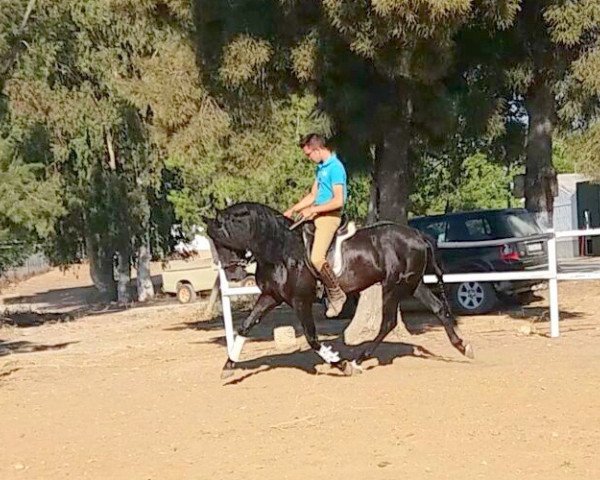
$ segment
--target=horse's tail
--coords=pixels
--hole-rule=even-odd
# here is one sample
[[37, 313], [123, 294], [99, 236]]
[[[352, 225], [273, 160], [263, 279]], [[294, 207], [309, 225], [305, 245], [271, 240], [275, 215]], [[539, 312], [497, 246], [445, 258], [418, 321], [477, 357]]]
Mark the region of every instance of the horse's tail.
[[439, 251], [436, 240], [432, 237], [426, 234], [422, 234], [427, 246], [427, 260], [425, 272], [426, 274], [435, 275], [437, 282], [432, 289], [439, 297], [443, 304], [445, 314], [452, 318], [454, 324], [456, 321], [452, 313], [446, 294], [445, 285], [443, 279], [444, 272], [439, 261]]
[[425, 274], [435, 275], [436, 279], [439, 284], [443, 284], [443, 271], [439, 263], [439, 260], [437, 242], [434, 238], [426, 234], [421, 234], [427, 245], [427, 261], [426, 265]]

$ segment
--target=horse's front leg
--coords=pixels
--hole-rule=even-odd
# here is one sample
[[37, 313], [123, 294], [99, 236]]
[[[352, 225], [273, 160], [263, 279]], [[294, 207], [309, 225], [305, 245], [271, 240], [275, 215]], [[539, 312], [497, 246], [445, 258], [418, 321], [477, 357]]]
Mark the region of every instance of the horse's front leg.
[[259, 324], [266, 314], [282, 303], [282, 301], [269, 294], [261, 293], [248, 317], [243, 321], [241, 326], [238, 330], [238, 334], [242, 336], [247, 336], [250, 331], [255, 325]]
[[317, 336], [315, 324], [312, 312], [312, 298], [304, 298], [294, 302], [293, 307], [300, 322], [301, 322], [306, 339], [310, 347], [327, 363], [347, 374], [352, 370], [348, 361], [341, 358], [339, 352], [335, 351], [332, 347], [319, 342]]
[[[253, 327], [259, 323], [264, 317], [268, 313], [283, 302], [269, 294], [261, 293], [251, 312], [248, 316], [242, 323], [241, 327], [238, 330], [238, 335], [235, 340], [234, 349], [241, 350], [245, 338]], [[238, 358], [232, 358], [229, 356], [223, 368], [222, 374], [222, 378], [225, 378], [231, 375]]]

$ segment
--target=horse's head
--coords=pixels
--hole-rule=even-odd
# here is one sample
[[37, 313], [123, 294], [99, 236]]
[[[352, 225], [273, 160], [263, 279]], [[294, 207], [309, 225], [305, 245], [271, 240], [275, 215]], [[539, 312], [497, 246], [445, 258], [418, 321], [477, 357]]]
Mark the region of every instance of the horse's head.
[[250, 212], [246, 209], [234, 208], [235, 206], [222, 211], [217, 210], [216, 216], [214, 219], [203, 217], [207, 227], [207, 233], [213, 242], [217, 254], [220, 262], [227, 275], [228, 279], [232, 281], [240, 281], [245, 277], [246, 272], [245, 268], [249, 262], [247, 252], [251, 250], [250, 246], [252, 242], [251, 233]]
[[221, 265], [226, 274], [227, 279], [230, 281], [241, 281], [246, 277], [247, 273], [246, 268], [249, 262], [245, 252], [234, 250], [217, 243], [213, 243], [218, 258]]
[[[233, 205], [221, 211], [217, 211], [215, 218], [204, 218], [207, 228], [207, 232], [217, 248], [230, 251], [223, 254], [230, 257], [235, 255], [239, 258], [231, 261], [235, 263], [245, 257], [246, 252], [250, 252], [258, 262], [262, 261], [272, 263], [282, 262], [291, 257], [302, 258], [304, 254], [301, 238], [297, 231], [290, 232], [289, 227], [292, 222], [280, 213], [269, 207], [261, 204], [248, 202]], [[223, 266], [227, 263], [219, 252], [219, 257]]]
[[245, 251], [250, 250], [253, 242], [253, 219], [250, 210], [242, 204], [238, 204], [221, 211], [217, 210], [215, 219], [204, 217], [204, 220], [207, 226], [207, 234], [215, 243], [234, 250]]

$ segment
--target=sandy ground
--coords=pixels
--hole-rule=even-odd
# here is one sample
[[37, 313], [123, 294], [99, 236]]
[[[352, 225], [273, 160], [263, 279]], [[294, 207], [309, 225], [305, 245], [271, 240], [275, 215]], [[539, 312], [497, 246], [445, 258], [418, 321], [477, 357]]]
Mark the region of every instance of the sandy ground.
[[[230, 380], [219, 379], [225, 356], [221, 319], [207, 319], [201, 302], [186, 306], [170, 303], [118, 311], [93, 309], [66, 323], [50, 315], [19, 327], [6, 320], [0, 330], [0, 479], [322, 479], [600, 479], [600, 324], [598, 318], [600, 282], [561, 283], [562, 337], [550, 340], [543, 310], [544, 302], [506, 313], [460, 319], [461, 331], [475, 346], [476, 359], [470, 362], [451, 347], [442, 329], [428, 316], [414, 313], [407, 318], [411, 332], [389, 339], [368, 364], [366, 373], [348, 379], [320, 362], [298, 336], [299, 351], [277, 351], [272, 340], [272, 326], [294, 321], [286, 309], [277, 309], [260, 326], [242, 354], [243, 366]], [[26, 281], [3, 295], [6, 304], [17, 295], [21, 304], [46, 304], [47, 313], [56, 299], [79, 306], [86, 291], [86, 273], [64, 275], [55, 271]], [[318, 320], [318, 330], [332, 340], [344, 329], [345, 321]]]

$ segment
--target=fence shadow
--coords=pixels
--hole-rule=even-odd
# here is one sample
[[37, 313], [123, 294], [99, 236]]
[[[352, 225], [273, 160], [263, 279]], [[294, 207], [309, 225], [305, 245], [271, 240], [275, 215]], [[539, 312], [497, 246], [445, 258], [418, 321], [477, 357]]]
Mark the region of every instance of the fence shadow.
[[7, 342], [0, 340], [0, 357], [14, 354], [39, 352], [51, 350], [58, 350], [63, 349], [72, 344], [75, 344], [79, 342], [66, 342], [55, 344], [38, 344], [26, 341], [13, 341]]

